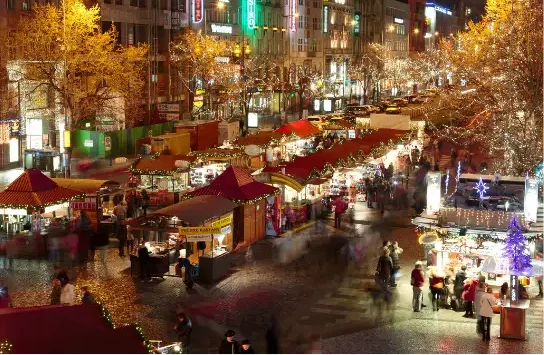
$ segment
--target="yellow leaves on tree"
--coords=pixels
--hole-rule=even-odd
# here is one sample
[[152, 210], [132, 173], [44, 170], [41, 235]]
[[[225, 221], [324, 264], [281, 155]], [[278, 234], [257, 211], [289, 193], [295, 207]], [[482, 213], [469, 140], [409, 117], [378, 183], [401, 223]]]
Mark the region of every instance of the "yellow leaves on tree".
[[37, 83], [37, 87], [45, 85], [54, 92], [57, 104], [67, 108], [68, 124], [73, 128], [80, 128], [84, 122], [99, 123], [100, 119], [110, 120], [123, 119], [128, 122], [139, 118], [144, 84], [147, 46], [123, 47], [117, 42], [117, 34], [113, 26], [108, 32], [102, 32], [100, 26], [100, 10], [98, 5], [89, 8], [80, 0], [65, 0], [63, 6], [43, 5], [36, 5], [31, 13], [20, 20], [15, 33], [16, 43], [22, 58], [14, 68], [18, 71], [17, 76], [20, 80]]

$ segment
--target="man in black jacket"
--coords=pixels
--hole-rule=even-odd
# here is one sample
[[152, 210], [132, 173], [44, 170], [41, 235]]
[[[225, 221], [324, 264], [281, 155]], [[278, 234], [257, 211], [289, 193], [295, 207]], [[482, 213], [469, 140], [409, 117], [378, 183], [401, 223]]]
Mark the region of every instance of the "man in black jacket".
[[454, 291], [457, 303], [457, 308], [459, 309], [461, 308], [462, 298], [461, 298], [464, 288], [464, 281], [465, 281], [467, 277], [466, 272], [466, 265], [462, 265], [461, 270], [460, 270], [456, 273], [454, 285]]
[[383, 255], [379, 258], [376, 271], [377, 280], [378, 284], [383, 288], [381, 289], [387, 290], [387, 287], [392, 274], [393, 268], [393, 264], [392, 260], [390, 256], [390, 252], [389, 248], [385, 247], [383, 249]]
[[179, 322], [175, 329], [177, 333], [178, 340], [181, 344], [181, 348], [183, 349], [182, 353], [188, 353], [190, 344], [190, 338], [192, 331], [192, 324], [188, 317], [183, 313], [178, 313], [177, 317]]

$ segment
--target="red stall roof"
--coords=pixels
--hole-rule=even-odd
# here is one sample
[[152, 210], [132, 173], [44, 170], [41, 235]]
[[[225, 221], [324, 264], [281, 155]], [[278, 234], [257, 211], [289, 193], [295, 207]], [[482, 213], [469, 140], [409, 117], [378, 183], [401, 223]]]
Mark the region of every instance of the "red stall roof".
[[12, 353], [37, 354], [48, 354], [107, 353], [135, 353], [143, 354], [148, 353], [139, 334], [134, 326], [125, 326], [115, 329], [108, 325], [102, 314], [101, 307], [95, 303], [90, 305], [62, 306], [52, 306], [6, 309], [0, 311], [0, 340], [7, 341], [12, 344]]
[[26, 208], [27, 206], [39, 208], [61, 202], [67, 200], [76, 198], [82, 195], [81, 191], [77, 191], [70, 189], [61, 187], [48, 177], [44, 175], [41, 171], [35, 168], [32, 168], [25, 171], [3, 191], [0, 194], [0, 205], [15, 208]]
[[[374, 146], [379, 145], [382, 141], [385, 145], [389, 140], [394, 140], [399, 138], [408, 132], [403, 130], [384, 129], [380, 129], [360, 138], [349, 140], [341, 144], [337, 144], [329, 149], [322, 149], [313, 154], [303, 157], [297, 158], [294, 162], [290, 162], [285, 165], [285, 174], [295, 177], [302, 180], [306, 180], [314, 168], [321, 172], [324, 169], [325, 165], [330, 164], [334, 166], [338, 160], [347, 158], [350, 154], [355, 157], [361, 152], [364, 154], [368, 154]], [[281, 172], [281, 167], [266, 167], [262, 172]]]
[[242, 202], [252, 200], [274, 194], [278, 189], [269, 185], [255, 181], [251, 175], [246, 171], [240, 168], [231, 165], [209, 185], [198, 189], [185, 195], [190, 198], [196, 196], [211, 195], [223, 197], [228, 199]]
[[306, 138], [315, 135], [320, 134], [321, 130], [310, 122], [307, 120], [303, 119], [285, 124], [274, 131], [276, 132], [288, 135], [295, 134], [301, 138]]

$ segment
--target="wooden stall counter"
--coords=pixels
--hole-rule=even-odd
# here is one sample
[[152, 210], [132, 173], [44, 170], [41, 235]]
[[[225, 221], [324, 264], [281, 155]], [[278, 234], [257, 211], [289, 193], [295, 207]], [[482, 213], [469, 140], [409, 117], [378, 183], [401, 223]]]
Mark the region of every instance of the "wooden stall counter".
[[[170, 253], [173, 251], [163, 252], [165, 253], [155, 254], [157, 253], [150, 254], [150, 259], [148, 267], [149, 267], [149, 271], [148, 271], [151, 276], [157, 276], [162, 277], [169, 272], [170, 262]], [[140, 275], [140, 266], [139, 257], [136, 255], [130, 255], [131, 267], [131, 275]]]
[[199, 257], [199, 270], [198, 281], [204, 283], [212, 283], [218, 280], [227, 274], [230, 267], [230, 254], [226, 251], [219, 252], [215, 251], [213, 257], [210, 255], [204, 255]]
[[509, 300], [504, 301], [501, 309], [500, 320], [500, 338], [527, 340], [526, 317], [526, 312], [529, 308], [530, 300], [524, 299], [520, 299], [517, 304], [511, 304]]

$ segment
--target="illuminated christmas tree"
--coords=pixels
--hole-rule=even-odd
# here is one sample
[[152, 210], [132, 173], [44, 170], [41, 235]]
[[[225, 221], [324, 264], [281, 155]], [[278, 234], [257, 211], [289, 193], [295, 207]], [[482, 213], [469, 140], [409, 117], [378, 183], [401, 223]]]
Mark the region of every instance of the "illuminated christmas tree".
[[531, 260], [526, 239], [522, 233], [520, 224], [518, 219], [515, 216], [510, 222], [507, 235], [505, 242], [504, 252], [509, 261], [511, 274], [517, 275], [531, 268]]

